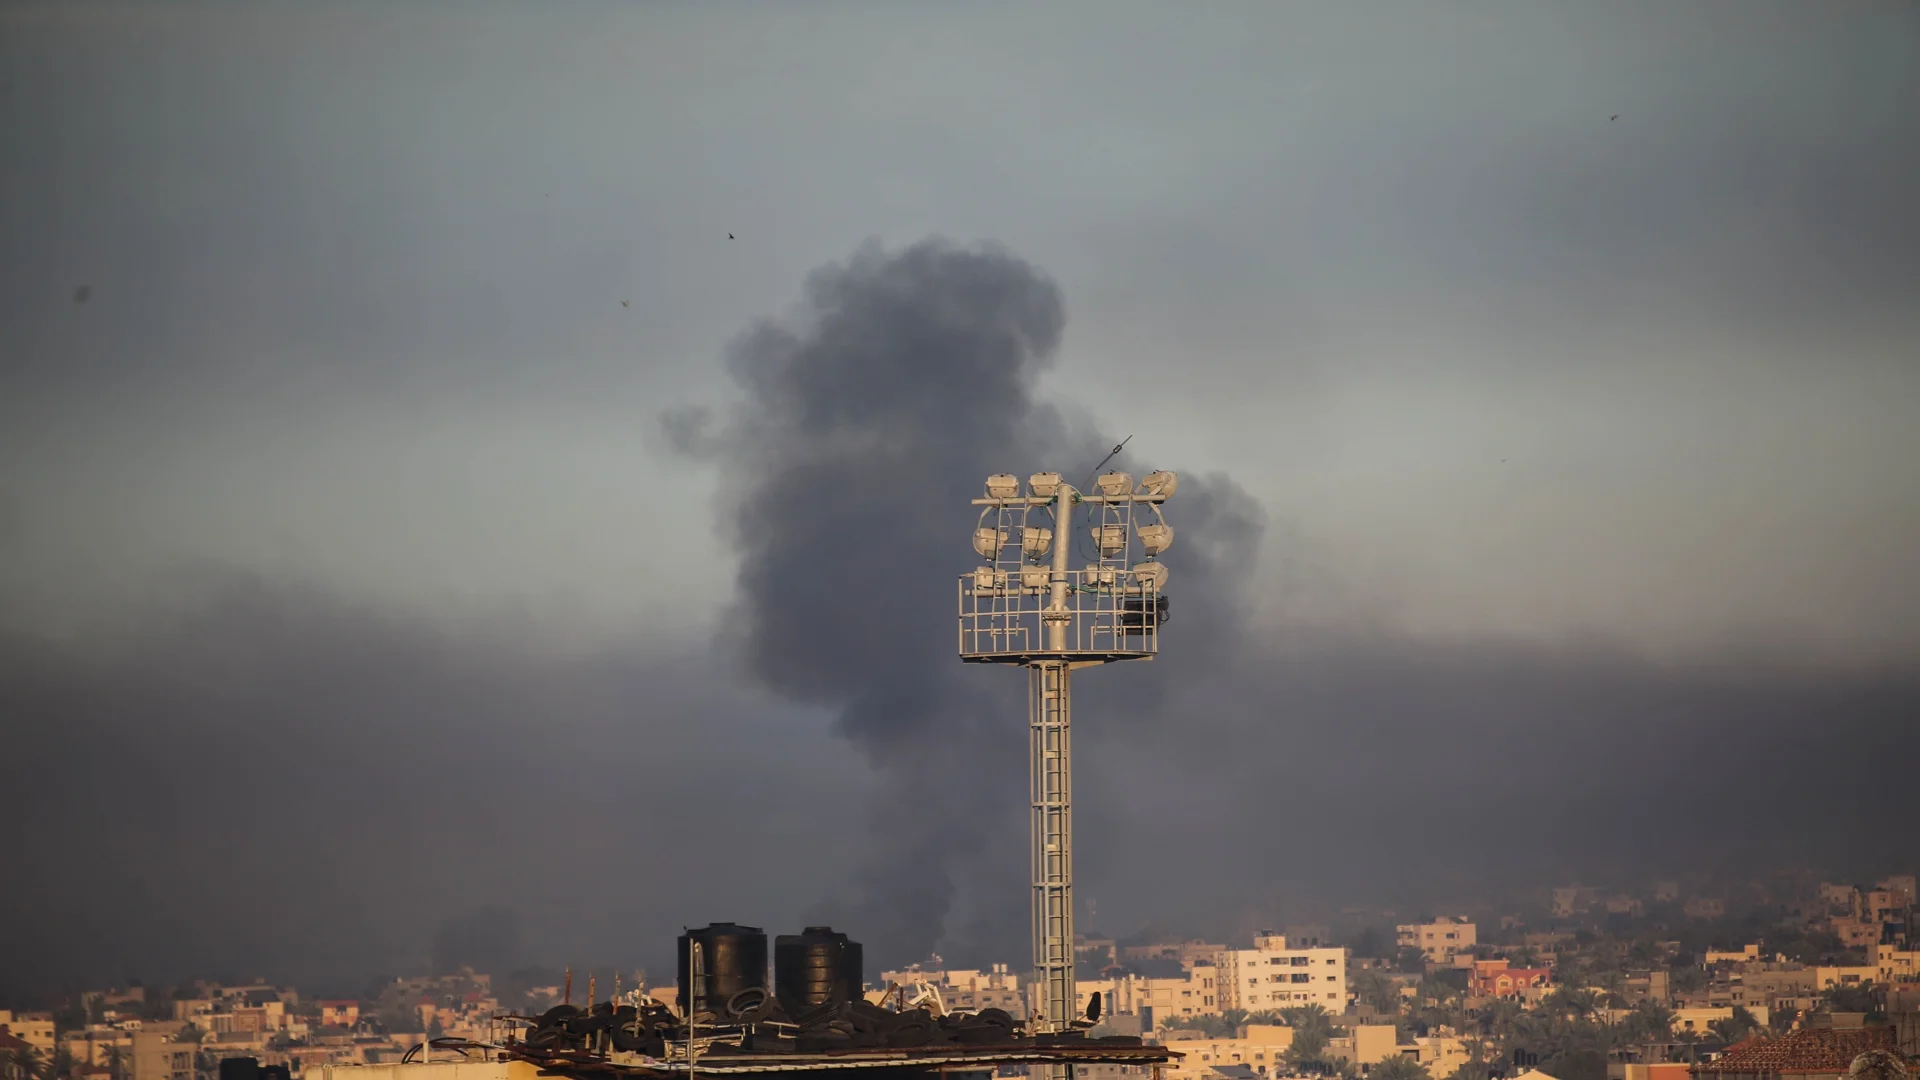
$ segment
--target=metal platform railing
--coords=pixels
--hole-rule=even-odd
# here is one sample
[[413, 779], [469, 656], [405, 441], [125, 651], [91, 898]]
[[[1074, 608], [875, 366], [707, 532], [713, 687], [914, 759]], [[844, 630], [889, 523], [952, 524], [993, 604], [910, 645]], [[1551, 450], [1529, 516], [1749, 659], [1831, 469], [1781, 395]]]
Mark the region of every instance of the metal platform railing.
[[[982, 567], [958, 579], [959, 651], [962, 658], [1001, 661], [1047, 656], [1125, 659], [1152, 657], [1158, 650], [1158, 630], [1166, 615], [1167, 599], [1156, 581], [1120, 568], [1104, 567], [1068, 571], [1065, 610], [1051, 611], [1055, 570], [1032, 566], [1013, 569]], [[1056, 622], [1065, 625], [1064, 639], [1057, 648], [1046, 631]]]

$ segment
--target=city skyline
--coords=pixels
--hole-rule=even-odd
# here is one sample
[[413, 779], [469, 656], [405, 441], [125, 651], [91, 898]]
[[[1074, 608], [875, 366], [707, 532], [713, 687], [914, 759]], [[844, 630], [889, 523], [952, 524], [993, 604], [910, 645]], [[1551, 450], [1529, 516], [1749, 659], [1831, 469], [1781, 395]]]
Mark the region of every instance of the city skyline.
[[[23, 983], [237, 968], [342, 980], [428, 953], [440, 932], [509, 912], [529, 953], [575, 956], [718, 917], [853, 923], [895, 952], [1021, 957], [1026, 920], [1019, 685], [951, 655], [951, 583], [973, 567], [964, 499], [992, 471], [1081, 470], [1129, 435], [1126, 466], [1182, 473], [1162, 658], [1087, 685], [1079, 711], [1079, 890], [1114, 928], [1166, 917], [1231, 926], [1249, 905], [1401, 904], [1582, 878], [1637, 880], [1796, 864], [1866, 878], [1920, 858], [1892, 817], [1920, 742], [1919, 470], [1920, 330], [1920, 17], [1911, 5], [1637, 4], [1550, 11], [1483, 5], [1261, 10], [1062, 5], [1039, 11], [575, 5], [534, 16], [512, 6], [20, 4], [0, 12], [0, 120], [10, 150], [0, 189], [0, 812], [12, 887], [0, 889], [0, 976]], [[754, 577], [806, 545], [834, 602]]]

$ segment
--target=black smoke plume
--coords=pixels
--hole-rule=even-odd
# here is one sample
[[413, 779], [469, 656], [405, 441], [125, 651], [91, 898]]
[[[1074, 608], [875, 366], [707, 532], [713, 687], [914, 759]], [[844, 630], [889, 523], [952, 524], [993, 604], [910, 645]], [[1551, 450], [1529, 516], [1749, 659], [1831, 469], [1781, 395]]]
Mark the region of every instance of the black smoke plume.
[[[966, 668], [956, 658], [952, 624], [956, 577], [973, 564], [966, 540], [977, 512], [968, 505], [990, 473], [1056, 469], [1078, 481], [1117, 440], [1040, 397], [1036, 385], [1053, 360], [1066, 320], [1060, 289], [1043, 272], [997, 246], [964, 247], [934, 238], [894, 252], [873, 244], [809, 276], [800, 313], [751, 328], [732, 348], [728, 365], [742, 395], [713, 427], [703, 409], [670, 414], [665, 424], [677, 447], [717, 463], [722, 478], [722, 530], [738, 555], [738, 604], [728, 630], [755, 679], [794, 700], [838, 709], [837, 729], [885, 774], [887, 791], [870, 816], [871, 854], [858, 896], [837, 898], [881, 960], [917, 960], [934, 948], [1007, 950], [1020, 938], [1024, 717], [1016, 673]], [[1262, 526], [1258, 506], [1228, 480], [1189, 478], [1171, 510], [1182, 540], [1169, 554], [1174, 602], [1197, 627], [1235, 617], [1230, 578], [1248, 568]], [[960, 868], [983, 886], [965, 934], [948, 934]]]

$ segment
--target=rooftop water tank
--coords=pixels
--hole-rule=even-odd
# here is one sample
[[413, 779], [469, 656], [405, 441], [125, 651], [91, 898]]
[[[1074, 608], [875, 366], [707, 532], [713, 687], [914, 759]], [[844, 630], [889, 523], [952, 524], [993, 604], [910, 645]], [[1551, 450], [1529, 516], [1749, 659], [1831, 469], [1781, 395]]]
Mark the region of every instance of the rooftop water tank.
[[825, 926], [808, 926], [799, 935], [781, 935], [775, 939], [774, 963], [776, 995], [789, 1014], [820, 1005], [853, 1000], [861, 994], [864, 984], [863, 947], [844, 934]]
[[[768, 964], [767, 937], [762, 929], [728, 922], [686, 931], [677, 940], [678, 999], [683, 1015], [687, 1014], [691, 986], [694, 1011], [722, 1014], [730, 998], [750, 987], [766, 990]], [[696, 943], [700, 948], [700, 976], [697, 987], [690, 971], [691, 949]]]

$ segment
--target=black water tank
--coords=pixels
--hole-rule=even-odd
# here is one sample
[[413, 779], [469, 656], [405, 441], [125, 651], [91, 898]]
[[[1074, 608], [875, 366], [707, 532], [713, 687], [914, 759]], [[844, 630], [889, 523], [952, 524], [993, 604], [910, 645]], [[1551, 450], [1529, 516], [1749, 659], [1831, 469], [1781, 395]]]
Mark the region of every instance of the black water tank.
[[826, 926], [809, 926], [799, 935], [782, 935], [776, 938], [774, 961], [776, 995], [789, 1013], [817, 1005], [853, 1000], [862, 993], [864, 981], [863, 951], [860, 944]]
[[697, 943], [701, 949], [701, 985], [694, 990], [694, 1009], [720, 1014], [732, 996], [749, 987], [765, 990], [767, 985], [767, 937], [762, 929], [729, 923], [714, 923], [704, 928], [686, 931], [678, 939], [678, 1000], [683, 1013], [688, 1009], [689, 988], [692, 983], [690, 968], [691, 945]]

